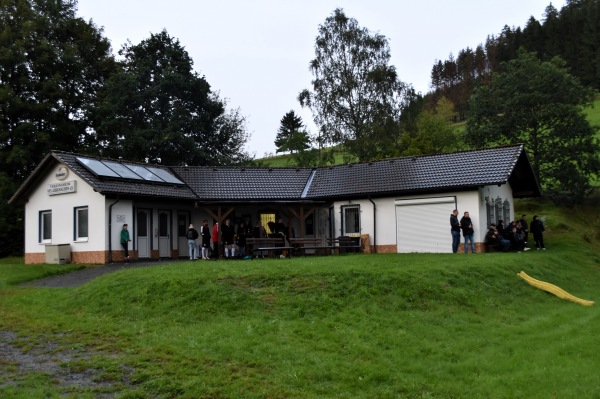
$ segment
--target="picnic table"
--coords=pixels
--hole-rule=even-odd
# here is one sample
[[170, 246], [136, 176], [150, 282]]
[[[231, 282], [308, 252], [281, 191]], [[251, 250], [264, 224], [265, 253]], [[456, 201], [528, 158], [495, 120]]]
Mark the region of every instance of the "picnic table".
[[265, 257], [265, 252], [267, 255], [267, 257], [275, 257], [275, 253], [284, 250], [289, 251], [293, 249], [293, 247], [289, 247], [285, 245], [285, 241], [283, 236], [279, 237], [251, 238], [246, 238], [246, 244], [249, 249], [251, 253], [253, 258], [258, 256]]
[[[342, 253], [351, 252], [359, 252], [362, 248], [361, 241], [360, 237], [341, 236], [336, 238], [328, 238], [327, 241], [331, 247], [333, 251], [337, 251], [338, 254]], [[358, 244], [355, 243], [358, 242]]]
[[288, 241], [290, 245], [294, 248], [293, 251], [294, 255], [302, 256], [306, 256], [306, 250], [312, 250], [316, 251], [327, 249], [327, 247], [323, 245], [323, 240], [319, 238], [314, 238], [309, 237], [305, 238], [290, 238]]

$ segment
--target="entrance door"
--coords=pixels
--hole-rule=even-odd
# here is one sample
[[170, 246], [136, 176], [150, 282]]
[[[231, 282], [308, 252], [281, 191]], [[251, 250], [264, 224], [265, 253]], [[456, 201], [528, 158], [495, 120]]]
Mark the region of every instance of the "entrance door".
[[189, 249], [188, 245], [187, 232], [190, 221], [190, 216], [189, 212], [184, 212], [180, 211], [177, 215], [177, 234], [178, 252], [180, 257], [189, 257]]
[[151, 235], [149, 234], [150, 230], [150, 218], [151, 212], [147, 209], [138, 209], [137, 214], [137, 240], [138, 258], [149, 258], [151, 253]]
[[171, 257], [171, 253], [170, 251], [171, 247], [170, 234], [171, 229], [170, 226], [170, 211], [160, 210], [158, 213], [158, 235], [159, 257]]

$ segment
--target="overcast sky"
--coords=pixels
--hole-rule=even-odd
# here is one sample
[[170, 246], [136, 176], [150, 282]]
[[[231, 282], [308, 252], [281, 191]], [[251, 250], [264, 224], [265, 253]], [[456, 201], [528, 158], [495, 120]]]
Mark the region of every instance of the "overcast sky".
[[[300, 91], [310, 87], [312, 76], [308, 69], [309, 62], [314, 58], [314, 43], [319, 27], [337, 6], [344, 9], [346, 16], [355, 18], [360, 26], [388, 37], [391, 50], [391, 64], [396, 67], [400, 79], [424, 94], [429, 90], [431, 68], [436, 60], [443, 60], [467, 47], [474, 48], [492, 34], [497, 35], [505, 25], [523, 28], [531, 15], [540, 21], [550, 0], [305, 0], [301, 1], [273, 0], [78, 0], [78, 15], [104, 29], [104, 36], [111, 41], [114, 55], [127, 40], [135, 44], [164, 29], [184, 47], [194, 62], [195, 71], [206, 78], [212, 89], [228, 100], [228, 108], [239, 108], [246, 117], [251, 138], [245, 149], [259, 157], [275, 150], [274, 140], [284, 114], [292, 109], [303, 118], [311, 133], [316, 133], [310, 110], [302, 110], [296, 98]], [[551, 2], [560, 11], [565, 0]]]

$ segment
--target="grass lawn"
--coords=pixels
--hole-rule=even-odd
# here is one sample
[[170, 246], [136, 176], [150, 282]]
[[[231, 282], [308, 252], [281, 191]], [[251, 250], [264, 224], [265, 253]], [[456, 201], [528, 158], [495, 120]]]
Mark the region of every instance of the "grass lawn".
[[547, 251], [481, 254], [404, 254], [354, 255], [246, 261], [182, 262], [126, 270], [103, 276], [80, 287], [59, 289], [15, 286], [15, 282], [41, 275], [64, 266], [23, 266], [16, 258], [0, 262], [0, 330], [18, 333], [24, 350], [40, 340], [53, 342], [63, 348], [83, 348], [94, 352], [93, 357], [62, 365], [73, 370], [96, 370], [98, 380], [112, 384], [91, 389], [62, 386], [43, 373], [17, 372], [15, 364], [0, 361], [0, 398], [56, 397], [95, 398], [107, 393], [122, 398], [596, 398], [600, 397], [600, 380], [597, 375], [600, 362], [600, 312], [598, 303], [589, 308], [566, 301], [532, 287], [516, 276], [521, 270], [542, 281], [550, 282], [581, 298], [598, 301], [600, 281], [600, 221], [596, 205], [564, 209], [531, 201], [520, 201], [518, 211], [545, 216]]

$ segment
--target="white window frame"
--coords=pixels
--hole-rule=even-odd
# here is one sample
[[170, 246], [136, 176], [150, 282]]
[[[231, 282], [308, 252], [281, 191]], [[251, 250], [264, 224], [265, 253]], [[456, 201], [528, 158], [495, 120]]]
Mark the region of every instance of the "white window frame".
[[[74, 207], [74, 241], [88, 241], [89, 237], [89, 210], [88, 206], [83, 206], [79, 207]], [[85, 222], [87, 226], [87, 231], [82, 233], [80, 230], [80, 222], [84, 218], [85, 217]], [[85, 211], [85, 216], [83, 217], [82, 211]]]
[[503, 212], [504, 218], [506, 225], [510, 222], [510, 213], [511, 207], [510, 203], [507, 198], [503, 203]]
[[[356, 205], [347, 205], [341, 206], [341, 216], [342, 228], [341, 230], [342, 236], [356, 236], [360, 235], [361, 231], [361, 219], [360, 214], [361, 212], [359, 203]], [[357, 221], [356, 231], [349, 231], [347, 228], [350, 219]]]
[[[45, 244], [52, 243], [52, 210], [43, 210], [39, 212], [39, 242]], [[49, 236], [45, 236], [46, 229], [46, 225], [49, 221]], [[49, 219], [45, 218], [49, 217]]]

